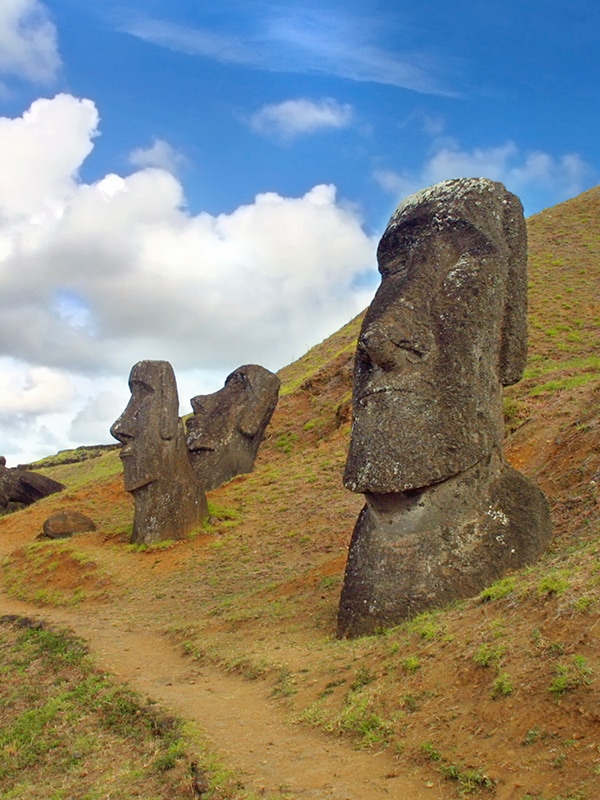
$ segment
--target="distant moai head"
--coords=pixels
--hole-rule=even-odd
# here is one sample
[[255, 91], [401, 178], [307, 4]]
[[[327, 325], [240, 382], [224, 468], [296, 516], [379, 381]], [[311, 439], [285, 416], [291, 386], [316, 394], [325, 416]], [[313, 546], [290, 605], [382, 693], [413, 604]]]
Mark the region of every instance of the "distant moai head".
[[164, 361], [140, 361], [132, 368], [129, 380], [131, 398], [125, 410], [111, 427], [111, 434], [123, 444], [120, 456], [123, 464], [125, 490], [133, 494], [135, 505], [132, 542], [151, 544], [163, 539], [182, 538], [208, 514], [205, 495], [196, 478], [185, 443], [183, 427], [178, 415], [179, 405], [175, 377], [171, 365]]
[[280, 384], [279, 377], [260, 365], [243, 365], [228, 376], [222, 389], [209, 395], [198, 395], [190, 400], [194, 414], [186, 420], [186, 442], [192, 458], [192, 462], [200, 483], [208, 490], [215, 488], [236, 475], [252, 471], [259, 446], [277, 403]]
[[436, 483], [469, 468], [500, 444], [503, 434], [501, 387], [520, 380], [526, 357], [526, 231], [521, 202], [500, 183], [475, 178], [446, 181], [407, 198], [394, 213], [378, 246], [378, 260], [382, 281], [363, 322], [355, 359], [353, 428], [344, 482], [347, 488], [359, 492], [383, 493], [407, 491]]
[[126, 491], [133, 492], [159, 479], [170, 459], [165, 457], [170, 449], [176, 447], [177, 433], [180, 427], [178, 397], [175, 377], [171, 364], [165, 361], [140, 361], [132, 368], [129, 378], [131, 397], [126, 409], [113, 424], [110, 430], [111, 434], [124, 445], [121, 451]]

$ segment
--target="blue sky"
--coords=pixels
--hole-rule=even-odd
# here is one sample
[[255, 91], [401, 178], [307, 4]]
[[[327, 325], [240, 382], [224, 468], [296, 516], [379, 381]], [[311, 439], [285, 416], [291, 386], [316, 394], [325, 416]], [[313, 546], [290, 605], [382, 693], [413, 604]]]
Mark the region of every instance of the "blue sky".
[[167, 358], [177, 370], [183, 414], [190, 396], [219, 388], [226, 375], [240, 364], [254, 362], [277, 370], [340, 326], [370, 301], [378, 280], [374, 255], [376, 243], [399, 199], [418, 189], [450, 177], [484, 176], [500, 180], [520, 196], [529, 215], [570, 197], [599, 182], [598, 100], [600, 8], [593, 2], [544, 1], [383, 3], [376, 0], [300, 2], [150, 0], [118, 3], [111, 0], [3, 0], [0, 18], [0, 449], [11, 462], [24, 461], [75, 444], [109, 441], [108, 427], [126, 403], [128, 369], [141, 358]]

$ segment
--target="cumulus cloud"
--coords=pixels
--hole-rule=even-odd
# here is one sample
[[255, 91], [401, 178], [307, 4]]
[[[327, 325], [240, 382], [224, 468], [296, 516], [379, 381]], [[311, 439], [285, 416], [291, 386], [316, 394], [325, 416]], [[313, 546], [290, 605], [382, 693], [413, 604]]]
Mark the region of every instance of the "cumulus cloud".
[[140, 168], [150, 167], [154, 167], [165, 170], [171, 173], [176, 174], [179, 168], [185, 162], [185, 157], [167, 142], [159, 138], [155, 138], [151, 146], [147, 148], [136, 148], [129, 155], [129, 162], [132, 166]]
[[[125, 391], [128, 369], [140, 359], [168, 359], [179, 372], [199, 369], [224, 375], [242, 363], [257, 362], [275, 370], [302, 354], [307, 347], [337, 329], [362, 307], [365, 297], [355, 286], [373, 270], [375, 241], [364, 232], [357, 209], [338, 200], [334, 185], [316, 185], [298, 198], [265, 193], [228, 214], [189, 213], [181, 184], [173, 174], [156, 166], [140, 168], [128, 175], [110, 174], [88, 185], [77, 174], [97, 134], [98, 114], [93, 102], [60, 94], [52, 100], [38, 100], [19, 119], [0, 119], [0, 359], [0, 373], [6, 377], [0, 397], [0, 414], [51, 413], [66, 405], [78, 413], [68, 436], [83, 436], [83, 431], [98, 432], [102, 418], [109, 425], [121, 408], [107, 412], [110, 391], [103, 382], [117, 375]], [[94, 380], [94, 392], [80, 388], [81, 375]], [[8, 363], [24, 365], [18, 381]], [[71, 405], [73, 386], [78, 405]], [[197, 385], [192, 393], [201, 393], [205, 387]]]
[[592, 172], [592, 168], [577, 154], [566, 154], [557, 157], [541, 151], [523, 152], [512, 140], [495, 147], [464, 150], [453, 140], [446, 138], [434, 142], [432, 153], [419, 173], [399, 172], [388, 169], [377, 170], [373, 176], [383, 189], [399, 199], [419, 189], [447, 179], [461, 177], [485, 177], [503, 182], [509, 189], [520, 196], [527, 210], [528, 203], [538, 209], [542, 204], [547, 206], [576, 195], [583, 190]]
[[[22, 116], [16, 119], [0, 118], [0, 213], [5, 220], [22, 220], [37, 214], [55, 217], [61, 213], [76, 190], [77, 172], [83, 161], [91, 151], [99, 117], [94, 104], [88, 100], [81, 100], [61, 93], [52, 100], [44, 99], [36, 100]], [[15, 233], [3, 225], [0, 229], [0, 236]]]
[[60, 59], [58, 51], [56, 30], [46, 7], [37, 0], [2, 0], [0, 7], [0, 79], [15, 78], [43, 84], [51, 82], [56, 76], [60, 63]]
[[291, 139], [304, 134], [311, 134], [321, 130], [346, 128], [353, 120], [353, 108], [348, 104], [341, 104], [330, 98], [325, 98], [317, 102], [306, 99], [287, 100], [277, 104], [266, 105], [250, 117], [250, 126], [256, 132], [263, 135], [279, 137], [283, 139]]

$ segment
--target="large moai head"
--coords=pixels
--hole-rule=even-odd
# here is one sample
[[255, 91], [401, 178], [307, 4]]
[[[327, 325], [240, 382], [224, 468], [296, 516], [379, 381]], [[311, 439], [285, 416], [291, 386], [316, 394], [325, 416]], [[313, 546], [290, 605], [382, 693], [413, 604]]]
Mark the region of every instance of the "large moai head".
[[179, 404], [175, 376], [171, 365], [165, 361], [140, 361], [132, 368], [129, 379], [131, 397], [127, 407], [111, 427], [111, 434], [123, 444], [120, 455], [123, 465], [125, 490], [133, 494], [135, 505], [132, 541], [149, 543], [168, 538], [181, 538], [206, 515], [206, 499], [195, 478], [185, 443], [183, 428], [179, 416]]
[[438, 482], [469, 468], [500, 444], [503, 434], [500, 387], [519, 381], [526, 360], [526, 231], [521, 202], [501, 184], [478, 178], [446, 181], [407, 198], [394, 213], [378, 247], [378, 265], [383, 279], [363, 322], [355, 360], [353, 429], [344, 482], [351, 491], [380, 493], [409, 491]]
[[194, 414], [186, 420], [186, 441], [199, 482], [208, 490], [215, 488], [236, 475], [252, 471], [257, 452], [278, 400], [280, 380], [274, 373], [259, 365], [243, 365], [228, 376], [222, 389], [209, 395], [199, 395], [191, 399]]
[[377, 250], [382, 281], [363, 323], [355, 356], [353, 428], [345, 475], [345, 487], [365, 494], [366, 503], [353, 531], [338, 614], [338, 636], [359, 636], [390, 626], [429, 608], [475, 594], [507, 571], [535, 561], [551, 537], [549, 506], [541, 490], [506, 463], [503, 453], [502, 386], [519, 381], [526, 360], [526, 231], [521, 202], [500, 184], [483, 178], [445, 181], [404, 200], [392, 217]]

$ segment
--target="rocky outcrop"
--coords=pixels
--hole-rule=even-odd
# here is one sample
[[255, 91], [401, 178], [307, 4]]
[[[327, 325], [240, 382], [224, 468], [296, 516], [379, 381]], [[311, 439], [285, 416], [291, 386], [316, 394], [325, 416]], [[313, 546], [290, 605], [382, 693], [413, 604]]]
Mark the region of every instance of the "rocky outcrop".
[[31, 504], [54, 493], [62, 491], [65, 487], [63, 484], [33, 471], [16, 468], [7, 468], [5, 459], [1, 457], [4, 463], [0, 464], [0, 511], [14, 510]]
[[43, 533], [37, 538], [56, 539], [69, 538], [74, 535], [80, 533], [88, 532], [96, 530], [96, 526], [93, 520], [80, 512], [68, 510], [64, 510], [53, 515], [45, 520], [43, 526]]

